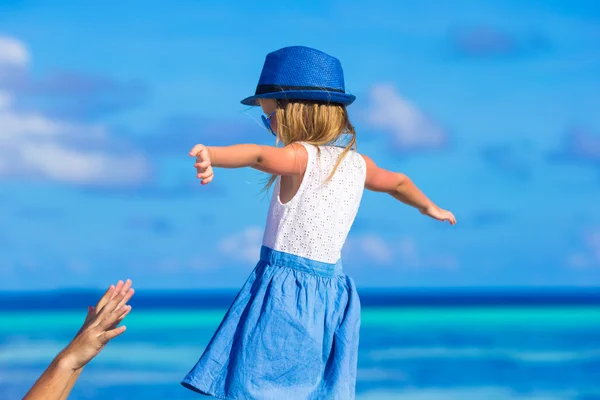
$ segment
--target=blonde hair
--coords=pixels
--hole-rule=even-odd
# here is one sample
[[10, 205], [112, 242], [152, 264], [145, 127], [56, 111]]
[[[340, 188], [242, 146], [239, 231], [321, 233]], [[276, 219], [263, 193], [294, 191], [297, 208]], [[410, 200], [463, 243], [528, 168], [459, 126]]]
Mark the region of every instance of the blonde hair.
[[[343, 151], [339, 156], [333, 169], [325, 182], [330, 180], [348, 152], [356, 148], [356, 132], [349, 119], [345, 105], [303, 100], [278, 100], [276, 109], [277, 131], [277, 142], [287, 145], [297, 142], [305, 142], [312, 145], [318, 146], [336, 143], [343, 134], [350, 136]], [[264, 189], [268, 189], [274, 182], [277, 176], [272, 176]]]

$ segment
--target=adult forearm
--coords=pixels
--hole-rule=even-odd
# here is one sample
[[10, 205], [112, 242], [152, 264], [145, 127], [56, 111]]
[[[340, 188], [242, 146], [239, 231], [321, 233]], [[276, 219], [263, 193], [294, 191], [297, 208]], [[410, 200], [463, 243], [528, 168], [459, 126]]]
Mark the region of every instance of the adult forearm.
[[58, 355], [44, 372], [25, 396], [22, 400], [59, 400], [68, 396], [73, 385], [69, 385], [70, 380], [76, 372], [73, 369], [65, 363], [62, 356]]
[[63, 392], [59, 398], [61, 400], [67, 400], [69, 395], [80, 375], [83, 369], [84, 368], [79, 368], [81, 369], [76, 370], [71, 376], [68, 381], [65, 388], [64, 387]]
[[260, 160], [261, 148], [259, 145], [251, 144], [242, 144], [223, 147], [207, 147], [209, 154], [212, 167], [229, 168], [236, 168], [251, 167], [257, 164]]
[[393, 197], [402, 202], [421, 210], [425, 209], [433, 204], [416, 186], [406, 175], [400, 175], [400, 181], [394, 190], [390, 192]]

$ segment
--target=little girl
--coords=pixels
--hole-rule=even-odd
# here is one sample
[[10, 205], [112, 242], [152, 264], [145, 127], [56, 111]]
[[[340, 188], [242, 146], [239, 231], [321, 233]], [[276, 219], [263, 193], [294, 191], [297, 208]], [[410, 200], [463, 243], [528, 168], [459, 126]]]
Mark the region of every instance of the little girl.
[[275, 183], [258, 264], [237, 296], [198, 362], [181, 383], [189, 389], [221, 399], [299, 400], [304, 399], [354, 399], [356, 378], [360, 317], [360, 304], [353, 280], [342, 272], [341, 251], [358, 209], [364, 188], [390, 194], [399, 200], [440, 221], [456, 222], [452, 213], [438, 208], [405, 175], [381, 169], [369, 158], [355, 151], [355, 131], [349, 120], [346, 108], [356, 97], [346, 93], [341, 65], [337, 59], [314, 49], [296, 46], [284, 48], [267, 55], [255, 94], [241, 101], [247, 105], [260, 105], [266, 115], [263, 120], [267, 128], [283, 146], [275, 147], [248, 144], [220, 147], [195, 146], [190, 153], [196, 160], [197, 175], [203, 185], [210, 183], [214, 177], [213, 167], [230, 168], [250, 167], [273, 175], [268, 185]]

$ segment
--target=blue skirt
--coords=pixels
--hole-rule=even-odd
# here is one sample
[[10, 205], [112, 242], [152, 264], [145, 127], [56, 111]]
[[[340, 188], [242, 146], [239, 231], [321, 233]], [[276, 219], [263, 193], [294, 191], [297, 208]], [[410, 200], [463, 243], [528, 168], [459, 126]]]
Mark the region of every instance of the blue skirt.
[[309, 399], [329, 399], [354, 400], [356, 377], [360, 319], [360, 303], [353, 280], [342, 273], [341, 263], [328, 264], [273, 250], [262, 246], [260, 261], [237, 296], [198, 362], [182, 381], [182, 385], [196, 392], [222, 399], [256, 400]]

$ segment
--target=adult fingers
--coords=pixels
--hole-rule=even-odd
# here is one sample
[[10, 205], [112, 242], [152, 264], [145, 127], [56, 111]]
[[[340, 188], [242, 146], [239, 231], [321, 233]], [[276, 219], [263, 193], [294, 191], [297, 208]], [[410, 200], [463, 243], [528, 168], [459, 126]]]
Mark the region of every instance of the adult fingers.
[[96, 319], [94, 322], [94, 326], [100, 325], [103, 321], [107, 320], [112, 313], [116, 310], [118, 306], [121, 302], [133, 289], [128, 289], [130, 290], [126, 292], [122, 291], [116, 295], [103, 307], [101, 311], [97, 314]]
[[[107, 297], [106, 295], [101, 299], [96, 307], [97, 312], [100, 312], [109, 301], [125, 291], [129, 290], [132, 283], [129, 278], [125, 283], [121, 279], [114, 288], [110, 296]], [[125, 303], [120, 304], [124, 305]], [[119, 305], [116, 306], [119, 307]]]
[[126, 311], [109, 327], [109, 329], [113, 329], [117, 327], [122, 320], [129, 314], [132, 308], [130, 305], [127, 305]]
[[121, 289], [122, 293], [124, 290], [125, 292], [129, 290], [131, 287], [132, 283], [131, 279], [127, 279], [122, 288]]
[[130, 306], [122, 306], [104, 317], [99, 326], [103, 331], [109, 330], [114, 325], [118, 325], [118, 322], [123, 319], [130, 309]]
[[123, 285], [119, 288], [118, 287], [118, 291], [116, 287], [114, 294], [113, 292], [113, 298], [118, 295], [124, 293], [126, 293], [131, 288], [132, 282], [130, 279], [127, 279]]
[[126, 326], [122, 326], [103, 332], [99, 337], [99, 338], [102, 344], [106, 344], [107, 343], [111, 340], [120, 335], [126, 331]]
[[[122, 280], [119, 280], [115, 287], [115, 291], [113, 292], [114, 294], [118, 293], [122, 290], [124, 283]], [[113, 296], [114, 298], [114, 295]]]
[[[109, 287], [103, 295], [99, 300], [95, 307], [96, 311], [100, 311], [109, 300], [114, 296], [116, 287], [114, 285], [110, 285]], [[117, 285], [117, 287], [123, 282], [119, 281]]]
[[134, 289], [130, 288], [131, 289], [128, 289], [124, 296], [121, 300], [117, 305], [115, 309], [118, 309], [126, 305], [127, 303], [135, 293]]

